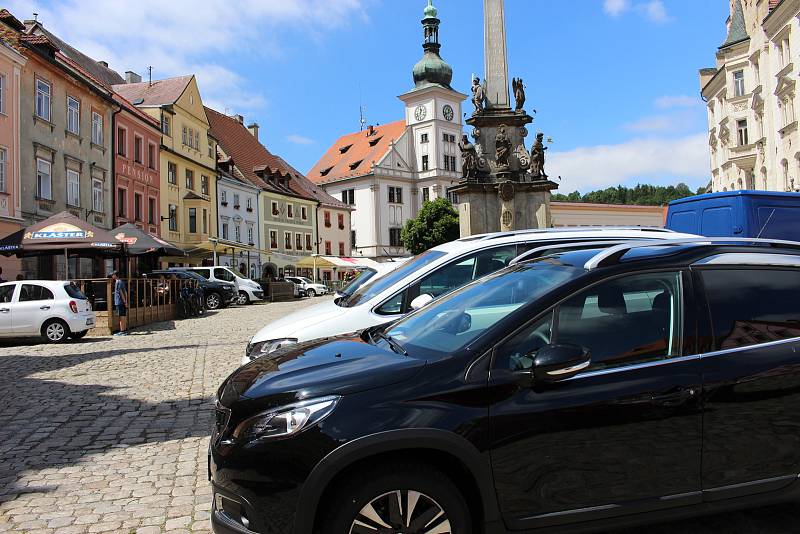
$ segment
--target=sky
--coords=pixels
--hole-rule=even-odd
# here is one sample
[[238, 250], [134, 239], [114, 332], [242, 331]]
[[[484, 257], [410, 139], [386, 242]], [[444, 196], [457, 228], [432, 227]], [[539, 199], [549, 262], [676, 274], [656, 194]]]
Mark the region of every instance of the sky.
[[[153, 67], [153, 79], [196, 73], [204, 102], [212, 108], [259, 123], [262, 143], [306, 173], [340, 135], [359, 130], [359, 110], [363, 106], [368, 124], [381, 124], [403, 119], [403, 104], [396, 97], [413, 88], [412, 68], [422, 55], [422, 12], [427, 0], [140, 0], [135, 3], [103, 0], [6, 0], [7, 7], [20, 19], [31, 18], [34, 11], [44, 26], [97, 60], [106, 60], [117, 72], [132, 70], [146, 77], [148, 65]], [[522, 77], [527, 87], [527, 111], [538, 110], [531, 131], [542, 131], [550, 139], [546, 169], [551, 178], [560, 177], [560, 193], [640, 183], [706, 185], [710, 179], [705, 108], [699, 94], [698, 69], [714, 65], [714, 53], [725, 37], [729, 0], [505, 0], [510, 77]], [[433, 0], [439, 10], [442, 57], [454, 67], [453, 88], [468, 94], [472, 74], [483, 75], [483, 12], [481, 0]], [[464, 112], [473, 108], [464, 101]]]

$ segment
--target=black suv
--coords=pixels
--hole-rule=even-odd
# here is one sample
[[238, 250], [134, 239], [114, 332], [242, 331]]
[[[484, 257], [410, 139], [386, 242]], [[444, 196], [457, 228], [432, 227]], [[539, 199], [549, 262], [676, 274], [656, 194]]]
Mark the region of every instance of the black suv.
[[190, 280], [198, 283], [203, 290], [206, 308], [210, 310], [215, 310], [226, 307], [232, 304], [237, 295], [236, 287], [232, 284], [213, 281], [210, 281], [199, 275], [190, 271], [158, 270], [160, 271], [154, 271], [149, 275], [152, 277], [170, 279]]
[[239, 369], [219, 387], [209, 460], [213, 491], [212, 525], [217, 533], [402, 533], [455, 534], [599, 530], [800, 498], [800, 243], [709, 239], [622, 244], [610, 248], [563, 252], [515, 264], [475, 282], [398, 321], [352, 335], [288, 346]]

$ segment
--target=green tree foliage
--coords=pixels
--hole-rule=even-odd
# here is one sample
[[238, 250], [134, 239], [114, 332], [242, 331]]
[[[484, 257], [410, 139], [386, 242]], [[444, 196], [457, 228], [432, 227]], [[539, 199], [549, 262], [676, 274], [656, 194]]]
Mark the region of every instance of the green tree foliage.
[[576, 191], [567, 195], [557, 194], [552, 196], [552, 201], [632, 205], [644, 205], [663, 206], [674, 200], [704, 193], [706, 188], [702, 186], [695, 194], [684, 182], [674, 186], [659, 186], [639, 184], [632, 188], [623, 186], [611, 187], [604, 190], [595, 191], [582, 195]]
[[416, 218], [408, 220], [401, 232], [401, 239], [405, 248], [416, 255], [438, 245], [460, 238], [458, 213], [446, 198], [439, 198], [432, 201], [425, 201]]

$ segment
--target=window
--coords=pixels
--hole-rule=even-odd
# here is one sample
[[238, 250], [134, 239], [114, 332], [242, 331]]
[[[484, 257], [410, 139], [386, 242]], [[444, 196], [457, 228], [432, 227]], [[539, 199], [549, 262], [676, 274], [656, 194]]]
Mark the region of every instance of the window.
[[747, 120], [737, 120], [737, 128], [738, 142], [739, 146], [744, 146], [748, 144], [748, 133]]
[[0, 148], [0, 192], [7, 193], [7, 179], [8, 157], [8, 153], [6, 148]]
[[395, 187], [389, 186], [388, 191], [389, 199], [389, 203], [403, 204], [402, 195], [402, 187]]
[[307, 207], [305, 206], [301, 206], [301, 219], [304, 220], [308, 220], [308, 214]]
[[443, 141], [449, 143], [455, 143], [455, 135], [451, 134], [445, 133], [443, 135]]
[[175, 185], [177, 184], [177, 165], [172, 162], [168, 162], [168, 183]]
[[286, 250], [291, 250], [292, 248], [292, 236], [291, 232], [284, 232], [284, 246]]
[[141, 194], [135, 193], [134, 196], [134, 219], [137, 221], [143, 221], [142, 212], [142, 202], [143, 198]]
[[118, 198], [117, 199], [117, 213], [119, 217], [126, 217], [127, 197], [127, 190], [122, 188], [118, 188], [117, 191]]
[[332, 243], [329, 241], [325, 241], [324, 248], [326, 257], [327, 256], [331, 256], [332, 254]]
[[401, 228], [389, 228], [389, 234], [390, 246], [395, 247], [402, 247], [401, 234]]
[[186, 126], [183, 126], [182, 131], [182, 144], [187, 146], [188, 142], [188, 130]]
[[293, 219], [294, 217], [294, 206], [291, 204], [287, 204], [287, 216], [288, 218]]
[[425, 187], [422, 189], [423, 197], [423, 202], [431, 200], [430, 199], [430, 189], [429, 187]]
[[66, 173], [67, 181], [67, 204], [71, 206], [78, 207], [80, 206], [80, 180], [79, 173], [71, 169], [67, 169]]
[[204, 175], [201, 175], [201, 194], [205, 195], [209, 195], [209, 177]]
[[302, 241], [303, 237], [301, 233], [296, 233], [295, 236], [295, 249], [299, 251], [303, 249], [303, 245]]
[[5, 107], [6, 97], [6, 77], [0, 73], [0, 113], [5, 113], [6, 111]]
[[117, 131], [117, 154], [124, 157], [127, 157], [126, 134], [126, 129], [118, 126]]
[[208, 157], [212, 159], [214, 159], [214, 146], [210, 139], [208, 139]]
[[422, 135], [421, 133], [420, 142], [423, 143], [428, 143], [429, 141], [429, 136], [427, 133], [423, 133]]
[[342, 193], [342, 201], [344, 204], [351, 205], [355, 205], [354, 194], [354, 189], [350, 189], [348, 190], [343, 190]]
[[197, 208], [189, 208], [188, 212], [189, 222], [189, 232], [193, 234], [197, 233]]
[[177, 209], [177, 205], [170, 204], [168, 208], [169, 210], [169, 230], [174, 232], [178, 232]]
[[444, 170], [447, 171], [451, 170], [450, 167], [450, 161], [449, 156], [445, 155], [444, 158]]
[[329, 211], [325, 211], [324, 214], [324, 221], [325, 227], [330, 228], [331, 226], [331, 214]]
[[143, 143], [144, 141], [142, 137], [135, 135], [134, 138], [134, 160], [136, 163], [143, 164]]
[[228, 239], [229, 227], [228, 223], [222, 223], [222, 239], [226, 240]]
[[50, 119], [51, 105], [51, 87], [49, 83], [37, 78], [36, 81], [36, 115], [40, 118], [49, 121]]
[[171, 136], [171, 121], [169, 116], [165, 115], [162, 116], [161, 127], [162, 133], [168, 136]]
[[[449, 156], [450, 164], [450, 170], [452, 171], [456, 171], [457, 169], [457, 160], [456, 156]], [[446, 156], [447, 160], [448, 156]]]
[[455, 205], [459, 204], [459, 198], [457, 193], [455, 193], [447, 192], [447, 197], [450, 202]]
[[200, 150], [200, 136], [199, 131], [197, 132], [195, 132], [195, 140], [194, 147], [196, 150]]
[[305, 246], [306, 250], [312, 250], [312, 238], [311, 234], [305, 234]]
[[277, 249], [278, 247], [277, 235], [277, 231], [273, 230], [269, 230], [270, 242], [270, 248], [273, 249]]
[[207, 209], [203, 209], [202, 212], [202, 233], [205, 235], [209, 234], [208, 233], [208, 225], [209, 221]]
[[247, 231], [248, 237], [248, 243], [249, 245], [253, 245], [254, 244], [253, 233], [253, 229], [252, 227], [248, 227]]
[[426, 171], [429, 170], [429, 156], [427, 155], [423, 155], [422, 158], [422, 171]]
[[73, 97], [69, 96], [67, 98], [67, 131], [76, 135], [80, 134], [80, 102]]
[[156, 145], [153, 143], [148, 143], [148, 167], [153, 170], [157, 169], [156, 168]]
[[351, 230], [350, 236], [351, 238], [351, 246], [352, 248], [356, 248], [356, 230]]
[[96, 145], [102, 146], [104, 141], [103, 129], [103, 118], [100, 114], [96, 112], [92, 112], [92, 138], [91, 142]]
[[193, 190], [194, 188], [194, 174], [193, 170], [187, 169], [185, 171], [185, 178], [186, 188]]
[[236, 224], [234, 227], [235, 234], [234, 232], [235, 241], [238, 243], [241, 243], [241, 229], [240, 225]]
[[155, 224], [156, 218], [157, 217], [156, 212], [156, 199], [151, 197], [148, 200], [148, 223], [152, 225]]
[[240, 207], [240, 196], [238, 193], [234, 193], [233, 198], [233, 204], [234, 209], [239, 209]]
[[37, 159], [37, 196], [39, 199], [52, 200], [52, 191], [51, 186], [52, 186], [51, 163], [42, 159]]
[[345, 230], [344, 214], [339, 213], [341, 214], [337, 214], [338, 228], [341, 230]]
[[279, 210], [279, 206], [278, 202], [272, 200], [271, 205], [271, 212], [273, 216], [277, 216], [280, 214]]
[[345, 243], [343, 242], [339, 242], [338, 245], [338, 250], [340, 258], [345, 256]]
[[253, 207], [252, 198], [250, 197], [248, 197], [246, 201], [246, 209], [251, 212], [253, 211]]
[[16, 288], [16, 285], [12, 284], [11, 285], [7, 285], [0, 287], [0, 303], [10, 303], [12, 300], [14, 292]]
[[220, 193], [220, 201], [223, 206], [226, 206], [227, 204], [227, 191], [223, 190]]
[[740, 70], [734, 72], [733, 75], [734, 93], [734, 97], [744, 96], [745, 92], [744, 75], [744, 71]]
[[702, 277], [708, 299], [713, 327], [715, 350], [725, 350], [800, 337], [800, 271], [795, 270], [749, 269], [726, 270], [702, 270]]
[[55, 298], [53, 293], [47, 288], [42, 286], [29, 284], [23, 284], [20, 291], [19, 302], [26, 302], [50, 300], [54, 300]]
[[220, 268], [214, 268], [214, 277], [220, 280], [228, 282], [235, 282], [235, 277], [231, 272], [226, 269]]
[[104, 197], [103, 182], [98, 179], [93, 179], [92, 184], [92, 208], [94, 212], [100, 213], [104, 212]]

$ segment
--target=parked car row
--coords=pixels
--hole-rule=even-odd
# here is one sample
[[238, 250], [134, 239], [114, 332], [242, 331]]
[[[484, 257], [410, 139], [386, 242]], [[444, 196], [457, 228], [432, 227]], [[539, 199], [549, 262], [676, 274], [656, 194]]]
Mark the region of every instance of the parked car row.
[[435, 248], [342, 298], [303, 315], [303, 327], [291, 331], [286, 319], [265, 328], [248, 346], [245, 364], [219, 387], [209, 454], [209, 475], [213, 484], [212, 524], [216, 533], [329, 532], [334, 534], [367, 532], [448, 533], [602, 530], [800, 498], [800, 401], [800, 243], [754, 239], [706, 238], [649, 230], [605, 229], [484, 235]]

